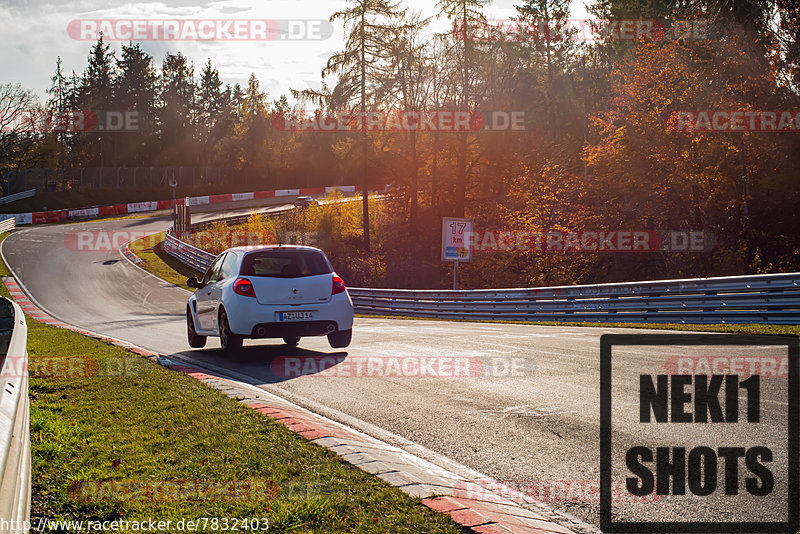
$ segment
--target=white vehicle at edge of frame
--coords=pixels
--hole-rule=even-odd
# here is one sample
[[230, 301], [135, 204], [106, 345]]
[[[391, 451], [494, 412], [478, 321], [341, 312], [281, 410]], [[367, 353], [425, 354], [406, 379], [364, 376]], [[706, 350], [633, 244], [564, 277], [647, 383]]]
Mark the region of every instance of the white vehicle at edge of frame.
[[326, 335], [332, 348], [346, 348], [351, 342], [353, 319], [353, 304], [343, 281], [334, 271], [323, 251], [312, 247], [288, 245], [265, 245], [230, 248], [218, 255], [200, 282], [194, 278], [187, 279], [187, 285], [196, 289], [188, 301], [186, 311], [188, 342], [192, 348], [204, 347], [208, 336], [219, 336], [223, 353], [232, 354], [240, 350], [244, 339], [282, 338], [286, 344], [294, 347], [302, 337]]

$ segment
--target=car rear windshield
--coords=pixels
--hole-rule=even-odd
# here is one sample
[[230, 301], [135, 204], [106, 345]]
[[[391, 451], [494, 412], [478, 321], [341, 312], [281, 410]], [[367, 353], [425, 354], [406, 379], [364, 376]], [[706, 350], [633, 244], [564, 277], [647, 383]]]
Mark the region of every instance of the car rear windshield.
[[240, 274], [244, 276], [255, 276], [293, 278], [331, 273], [332, 268], [325, 255], [321, 252], [310, 250], [282, 249], [271, 249], [247, 254], [243, 260]]

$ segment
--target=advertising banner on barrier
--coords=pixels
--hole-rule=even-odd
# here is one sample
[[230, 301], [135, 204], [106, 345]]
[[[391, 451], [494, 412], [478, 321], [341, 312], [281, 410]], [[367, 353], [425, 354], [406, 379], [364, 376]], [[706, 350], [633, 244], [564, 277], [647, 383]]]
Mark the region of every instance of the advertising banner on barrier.
[[330, 186], [325, 188], [325, 193], [329, 193], [335, 190], [338, 190], [344, 193], [350, 192], [351, 193], [356, 191], [356, 187], [354, 186]]
[[188, 197], [188, 205], [192, 206], [197, 205], [204, 205], [210, 203], [210, 196], [199, 196], [197, 197]]
[[85, 208], [69, 210], [68, 215], [70, 217], [96, 217], [99, 213], [99, 207], [93, 207], [91, 208]]
[[15, 219], [15, 225], [23, 225], [32, 224], [32, 213], [23, 213], [14, 215]]
[[[56, 211], [13, 214], [16, 225], [37, 224], [59, 222], [71, 218], [91, 217], [120, 215], [150, 211], [172, 209], [173, 200], [135, 202], [126, 204], [86, 207]], [[353, 185], [348, 186], [331, 186], [314, 188], [290, 189], [236, 193], [230, 193], [193, 197], [189, 197], [189, 205], [200, 205], [267, 198], [279, 196], [287, 196], [325, 194], [338, 190], [346, 194], [355, 192], [359, 189]]]
[[128, 213], [132, 213], [148, 211], [155, 211], [157, 208], [157, 201], [151, 201], [149, 202], [145, 202], [131, 203], [127, 204], [127, 209]]
[[247, 193], [234, 193], [230, 196], [232, 196], [231, 200], [234, 201], [251, 200], [255, 197], [253, 192], [249, 192]]

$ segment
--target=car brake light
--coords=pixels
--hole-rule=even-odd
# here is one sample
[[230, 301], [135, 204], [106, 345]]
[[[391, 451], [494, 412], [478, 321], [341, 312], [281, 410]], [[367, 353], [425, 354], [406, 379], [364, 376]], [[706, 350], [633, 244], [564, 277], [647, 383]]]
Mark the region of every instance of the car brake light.
[[343, 280], [340, 276], [333, 274], [332, 296], [333, 295], [344, 292], [345, 290], [345, 285]]
[[235, 293], [243, 296], [252, 297], [256, 297], [253, 286], [250, 280], [243, 278], [239, 278], [234, 282], [233, 289]]

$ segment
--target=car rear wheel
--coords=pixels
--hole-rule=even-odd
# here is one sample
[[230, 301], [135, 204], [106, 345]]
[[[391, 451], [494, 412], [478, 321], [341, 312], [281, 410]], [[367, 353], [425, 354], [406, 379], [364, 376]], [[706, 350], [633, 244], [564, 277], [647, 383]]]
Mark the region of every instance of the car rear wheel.
[[329, 343], [332, 348], [344, 348], [350, 345], [352, 334], [352, 329], [347, 329], [349, 330], [344, 330], [335, 332], [327, 335]]
[[196, 332], [192, 315], [190, 310], [187, 309], [186, 315], [187, 325], [188, 343], [190, 347], [195, 348], [201, 348], [206, 345], [207, 337], [200, 335]]
[[238, 353], [242, 349], [243, 337], [232, 332], [225, 310], [223, 308], [220, 312], [219, 322], [220, 332], [220, 343], [224, 354], [229, 355]]
[[298, 337], [284, 337], [283, 340], [285, 344], [292, 347], [296, 346], [299, 342], [300, 338]]

